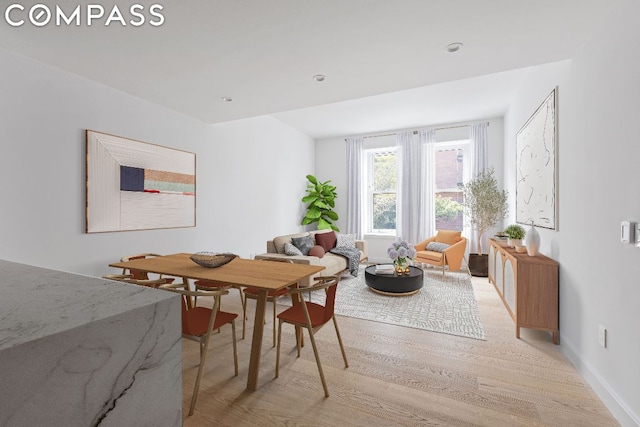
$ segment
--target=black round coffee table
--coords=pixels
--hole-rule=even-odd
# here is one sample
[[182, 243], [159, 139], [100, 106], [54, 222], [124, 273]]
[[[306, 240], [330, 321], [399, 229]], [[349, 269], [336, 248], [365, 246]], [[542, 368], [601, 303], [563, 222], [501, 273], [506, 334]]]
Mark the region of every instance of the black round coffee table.
[[412, 295], [418, 292], [423, 286], [423, 270], [417, 267], [409, 266], [410, 274], [399, 276], [395, 274], [376, 274], [376, 266], [372, 265], [365, 269], [365, 282], [372, 291], [385, 295], [396, 296], [403, 296]]

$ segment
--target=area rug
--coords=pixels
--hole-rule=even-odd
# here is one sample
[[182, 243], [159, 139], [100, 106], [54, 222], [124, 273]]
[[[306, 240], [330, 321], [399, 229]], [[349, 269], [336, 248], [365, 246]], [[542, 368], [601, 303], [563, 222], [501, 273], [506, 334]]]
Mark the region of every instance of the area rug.
[[[481, 323], [477, 304], [470, 278], [466, 273], [447, 272], [443, 278], [441, 270], [430, 268], [424, 269], [424, 286], [418, 293], [408, 296], [384, 296], [371, 291], [365, 283], [364, 267], [360, 267], [359, 276], [355, 278], [347, 274], [342, 277], [338, 286], [335, 309], [336, 314], [344, 316], [408, 327], [481, 340], [485, 340], [485, 333]], [[324, 292], [314, 292], [311, 301], [323, 303]], [[277, 303], [287, 305], [287, 299], [282, 298]]]

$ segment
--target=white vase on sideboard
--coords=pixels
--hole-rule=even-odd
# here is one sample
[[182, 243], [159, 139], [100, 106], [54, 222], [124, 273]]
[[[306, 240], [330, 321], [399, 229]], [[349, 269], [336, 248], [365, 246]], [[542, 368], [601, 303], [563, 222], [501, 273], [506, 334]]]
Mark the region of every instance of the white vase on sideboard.
[[525, 243], [527, 250], [528, 256], [533, 256], [537, 255], [539, 249], [540, 241], [540, 236], [538, 232], [534, 226], [532, 221], [530, 228], [527, 231], [525, 237]]

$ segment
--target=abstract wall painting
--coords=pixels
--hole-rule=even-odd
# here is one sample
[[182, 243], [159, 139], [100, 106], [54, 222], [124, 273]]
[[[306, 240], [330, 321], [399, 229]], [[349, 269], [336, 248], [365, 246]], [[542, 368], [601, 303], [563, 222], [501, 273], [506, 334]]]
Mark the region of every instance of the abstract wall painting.
[[86, 232], [91, 233], [187, 227], [195, 227], [196, 187], [196, 159], [194, 153], [179, 150], [98, 132], [86, 130]]
[[516, 172], [516, 222], [524, 224], [533, 224], [542, 228], [557, 229], [557, 184], [556, 152], [557, 138], [557, 113], [556, 108], [557, 88], [555, 88], [533, 114], [517, 134], [516, 139]]

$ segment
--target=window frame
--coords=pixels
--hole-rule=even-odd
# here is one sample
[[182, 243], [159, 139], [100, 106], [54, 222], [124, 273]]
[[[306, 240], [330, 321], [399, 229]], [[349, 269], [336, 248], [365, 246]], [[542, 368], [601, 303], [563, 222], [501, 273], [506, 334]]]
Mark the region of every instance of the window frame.
[[374, 195], [379, 194], [395, 194], [396, 198], [396, 226], [397, 224], [397, 202], [398, 198], [397, 179], [396, 180], [396, 188], [392, 191], [388, 190], [380, 191], [375, 191], [374, 186], [374, 164], [375, 156], [381, 154], [395, 154], [396, 158], [395, 167], [396, 178], [398, 173], [398, 150], [396, 146], [386, 146], [388, 147], [369, 148], [363, 150], [365, 159], [364, 166], [366, 171], [364, 175], [366, 178], [364, 183], [365, 209], [363, 209], [363, 215], [365, 223], [363, 228], [366, 234], [374, 235], [391, 236], [396, 235], [396, 228], [392, 229], [375, 229], [373, 226], [373, 203]]

